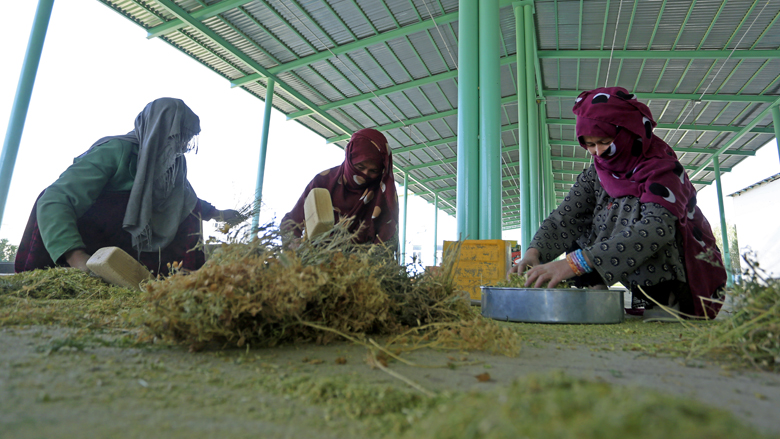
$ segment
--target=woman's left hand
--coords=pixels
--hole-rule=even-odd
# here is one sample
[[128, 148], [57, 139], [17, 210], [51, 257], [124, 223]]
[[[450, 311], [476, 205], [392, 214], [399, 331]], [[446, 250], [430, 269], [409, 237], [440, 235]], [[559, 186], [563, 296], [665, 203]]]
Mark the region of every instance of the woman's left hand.
[[543, 284], [549, 281], [547, 288], [554, 288], [562, 281], [574, 277], [575, 273], [571, 268], [567, 260], [561, 260], [535, 266], [527, 272], [527, 279], [525, 285], [526, 287], [541, 288]]

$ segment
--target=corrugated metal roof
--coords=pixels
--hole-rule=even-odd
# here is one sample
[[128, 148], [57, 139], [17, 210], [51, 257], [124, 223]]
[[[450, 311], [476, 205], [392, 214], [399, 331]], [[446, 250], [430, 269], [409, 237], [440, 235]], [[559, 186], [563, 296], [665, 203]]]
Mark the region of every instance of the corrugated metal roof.
[[734, 197], [739, 196], [746, 192], [751, 190], [755, 188], [774, 181], [780, 180], [780, 173], [774, 175], [753, 184], [733, 193], [727, 196]]
[[[430, 201], [438, 190], [443, 210], [454, 214], [457, 165], [457, 0], [99, 0], [261, 100], [265, 98], [267, 74], [276, 79], [273, 106], [326, 139], [343, 147], [351, 132], [367, 126], [383, 130], [396, 153], [397, 179], [409, 172], [411, 191]], [[656, 133], [676, 149], [682, 163], [694, 172], [718, 150], [729, 146], [718, 159], [723, 171], [732, 168], [774, 137], [768, 108], [780, 99], [780, 3], [766, 0], [587, 0], [536, 0], [534, 20], [539, 60], [538, 95], [546, 111], [549, 136], [542, 145], [551, 149], [556, 193], [562, 197], [578, 172], [587, 166], [588, 153], [576, 145], [571, 105], [580, 91], [606, 85], [624, 86], [649, 105], [659, 124]], [[499, 0], [502, 114], [502, 159], [505, 206], [503, 216], [514, 217], [517, 212], [518, 136], [517, 129], [515, 20], [510, 0]], [[698, 190], [714, 180], [710, 168], [703, 168], [693, 179]]]

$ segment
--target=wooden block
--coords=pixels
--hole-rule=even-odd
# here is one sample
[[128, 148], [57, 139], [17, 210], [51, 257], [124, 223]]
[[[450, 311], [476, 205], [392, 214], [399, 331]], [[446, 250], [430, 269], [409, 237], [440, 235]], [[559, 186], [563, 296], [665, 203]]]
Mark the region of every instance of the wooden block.
[[334, 225], [334, 216], [332, 203], [329, 190], [321, 188], [315, 188], [310, 191], [305, 200], [304, 206], [305, 222], [305, 229], [307, 238], [311, 239], [323, 233], [330, 231]]
[[118, 247], [104, 247], [95, 252], [86, 263], [87, 267], [94, 273], [110, 284], [131, 289], [136, 289], [140, 290], [140, 283], [145, 280], [153, 278], [148, 269], [128, 254]]

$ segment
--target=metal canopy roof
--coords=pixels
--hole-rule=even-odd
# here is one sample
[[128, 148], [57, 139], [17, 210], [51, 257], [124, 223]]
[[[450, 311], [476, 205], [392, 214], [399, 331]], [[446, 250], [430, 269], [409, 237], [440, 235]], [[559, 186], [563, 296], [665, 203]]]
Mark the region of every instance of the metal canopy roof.
[[[272, 106], [342, 148], [353, 131], [370, 126], [384, 131], [393, 150], [397, 182], [409, 172], [409, 190], [431, 202], [435, 192], [440, 196], [440, 209], [455, 214], [457, 126], [458, 0], [99, 0], [146, 29], [150, 38], [161, 38], [256, 97], [265, 99], [267, 77], [276, 81]], [[581, 170], [589, 165], [589, 156], [575, 141], [572, 105], [580, 91], [606, 85], [623, 86], [649, 105], [657, 121], [656, 134], [673, 146], [698, 190], [714, 180], [712, 157], [717, 157], [722, 172], [727, 172], [774, 137], [770, 108], [780, 103], [780, 1], [762, 0], [536, 0], [535, 7], [537, 98], [544, 103], [548, 136], [542, 136], [543, 146], [551, 148], [556, 194], [562, 197]], [[511, 0], [500, 0], [503, 196], [503, 228], [516, 228], [519, 209], [515, 23]]]

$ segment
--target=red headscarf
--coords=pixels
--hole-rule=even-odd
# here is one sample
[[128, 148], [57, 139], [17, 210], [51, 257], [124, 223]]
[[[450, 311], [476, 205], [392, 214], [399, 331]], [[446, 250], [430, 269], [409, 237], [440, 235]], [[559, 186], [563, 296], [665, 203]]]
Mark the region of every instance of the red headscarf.
[[[312, 188], [324, 188], [329, 191], [334, 208], [336, 221], [350, 217], [354, 218], [351, 230], [359, 230], [357, 241], [379, 243], [388, 241], [396, 237], [399, 209], [393, 173], [392, 156], [385, 136], [375, 129], [362, 129], [353, 134], [345, 150], [345, 160], [341, 165], [326, 170], [317, 175], [309, 184], [293, 210], [282, 219], [282, 225], [290, 220], [296, 223], [304, 222], [303, 202]], [[372, 180], [364, 173], [356, 169], [354, 165], [369, 160], [382, 167], [381, 175]]]
[[[705, 300], [704, 308], [698, 297], [709, 298], [726, 283], [726, 275], [721, 256], [708, 222], [696, 204], [696, 191], [671, 147], [652, 133], [656, 124], [648, 107], [640, 102], [623, 87], [611, 87], [582, 92], [577, 99], [573, 111], [577, 117], [576, 132], [581, 146], [585, 147], [583, 136], [609, 137], [615, 139], [609, 150], [600, 157], [593, 156], [595, 166], [601, 185], [612, 198], [631, 196], [638, 197], [642, 203], [656, 203], [662, 205], [677, 217], [677, 230], [682, 236], [683, 249], [688, 283], [693, 294], [696, 314], [702, 316], [706, 313], [711, 319], [716, 315], [721, 305]], [[701, 254], [704, 259], [696, 258]]]

